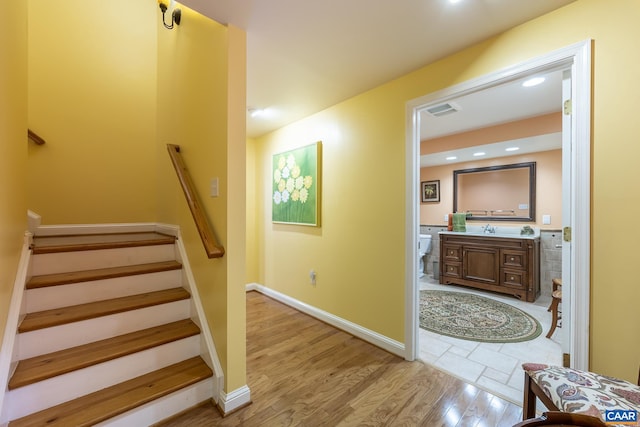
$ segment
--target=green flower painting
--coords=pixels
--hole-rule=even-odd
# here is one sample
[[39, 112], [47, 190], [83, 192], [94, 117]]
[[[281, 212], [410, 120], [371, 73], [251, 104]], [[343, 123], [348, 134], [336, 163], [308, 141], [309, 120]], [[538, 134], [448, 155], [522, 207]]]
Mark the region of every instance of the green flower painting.
[[321, 142], [289, 151], [273, 155], [272, 174], [272, 222], [288, 223], [315, 226], [319, 226], [320, 194], [320, 174]]

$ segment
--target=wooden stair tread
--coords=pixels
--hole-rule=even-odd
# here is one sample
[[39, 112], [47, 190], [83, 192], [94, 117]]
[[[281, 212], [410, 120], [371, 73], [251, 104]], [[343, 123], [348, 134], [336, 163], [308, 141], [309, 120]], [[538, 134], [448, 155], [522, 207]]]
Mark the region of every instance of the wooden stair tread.
[[200, 330], [197, 325], [188, 319], [178, 321], [75, 347], [23, 360], [19, 362], [8, 386], [10, 390], [80, 369], [128, 355], [164, 344], [199, 334]]
[[151, 401], [208, 378], [214, 374], [199, 356], [173, 365], [76, 399], [13, 421], [9, 423], [9, 427], [46, 426], [91, 426], [128, 411]]
[[79, 251], [133, 247], [172, 244], [174, 244], [176, 237], [160, 233], [152, 232], [139, 232], [135, 233], [120, 233], [77, 235], [51, 236], [35, 236], [32, 248], [33, 254], [38, 254]]
[[26, 289], [33, 289], [59, 285], [77, 283], [96, 280], [101, 280], [128, 276], [152, 273], [179, 269], [183, 267], [179, 262], [173, 260], [167, 261], [143, 264], [79, 271], [34, 276], [27, 282]]
[[122, 312], [166, 303], [190, 298], [190, 294], [182, 287], [140, 294], [124, 297], [59, 308], [32, 313], [27, 314], [19, 326], [18, 332], [21, 333], [74, 322], [108, 315]]

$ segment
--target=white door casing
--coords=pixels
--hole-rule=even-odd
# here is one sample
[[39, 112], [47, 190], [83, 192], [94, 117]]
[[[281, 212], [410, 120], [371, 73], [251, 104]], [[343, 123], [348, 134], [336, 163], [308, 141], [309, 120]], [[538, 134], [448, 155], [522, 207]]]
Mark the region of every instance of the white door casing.
[[570, 335], [571, 367], [588, 371], [589, 342], [590, 260], [590, 162], [591, 86], [591, 40], [586, 40], [541, 56], [460, 84], [408, 101], [406, 119], [406, 165], [405, 200], [406, 204], [405, 237], [405, 358], [412, 361], [417, 357], [419, 343], [418, 312], [417, 249], [419, 229], [419, 205], [417, 197], [420, 172], [419, 161], [420, 151], [420, 111], [428, 105], [447, 101], [474, 92], [492, 87], [536, 73], [556, 70], [571, 69], [571, 82], [572, 104], [570, 148], [570, 196], [571, 210], [569, 222], [573, 236], [580, 236], [579, 240], [572, 243], [567, 257], [570, 287], [572, 291], [569, 307], [564, 307], [570, 314], [570, 323], [573, 327]]

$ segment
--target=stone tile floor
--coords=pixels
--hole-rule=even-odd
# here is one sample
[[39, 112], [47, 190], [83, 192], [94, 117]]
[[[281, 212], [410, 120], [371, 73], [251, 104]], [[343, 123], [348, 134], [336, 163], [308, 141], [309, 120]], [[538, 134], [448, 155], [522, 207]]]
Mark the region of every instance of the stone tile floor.
[[557, 328], [550, 340], [545, 337], [550, 327], [551, 314], [547, 310], [551, 297], [541, 297], [534, 303], [521, 302], [513, 297], [467, 288], [461, 286], [441, 285], [430, 276], [423, 276], [420, 280], [420, 289], [436, 289], [474, 293], [510, 304], [530, 314], [540, 322], [543, 331], [540, 336], [530, 341], [519, 343], [485, 343], [463, 340], [440, 335], [420, 328], [419, 358], [423, 361], [492, 393], [518, 404], [522, 404], [524, 375], [521, 365], [525, 362], [531, 362], [562, 365], [562, 356], [561, 343], [562, 329]]

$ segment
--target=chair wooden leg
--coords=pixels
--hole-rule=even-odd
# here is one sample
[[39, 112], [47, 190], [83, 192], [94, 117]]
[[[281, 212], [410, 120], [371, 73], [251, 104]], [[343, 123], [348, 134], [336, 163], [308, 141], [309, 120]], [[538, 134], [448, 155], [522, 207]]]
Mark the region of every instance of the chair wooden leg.
[[553, 298], [552, 302], [550, 307], [552, 314], [551, 326], [546, 336], [546, 338], [551, 338], [557, 326], [558, 318], [558, 311], [559, 299], [557, 298]]
[[525, 372], [524, 385], [523, 410], [523, 421], [535, 417], [536, 403], [536, 396], [531, 386], [531, 379], [527, 372]]
[[523, 406], [523, 420], [535, 418], [536, 412], [536, 403], [538, 398], [548, 410], [555, 411], [561, 411], [544, 392], [542, 388], [532, 380], [527, 372], [525, 370]]

